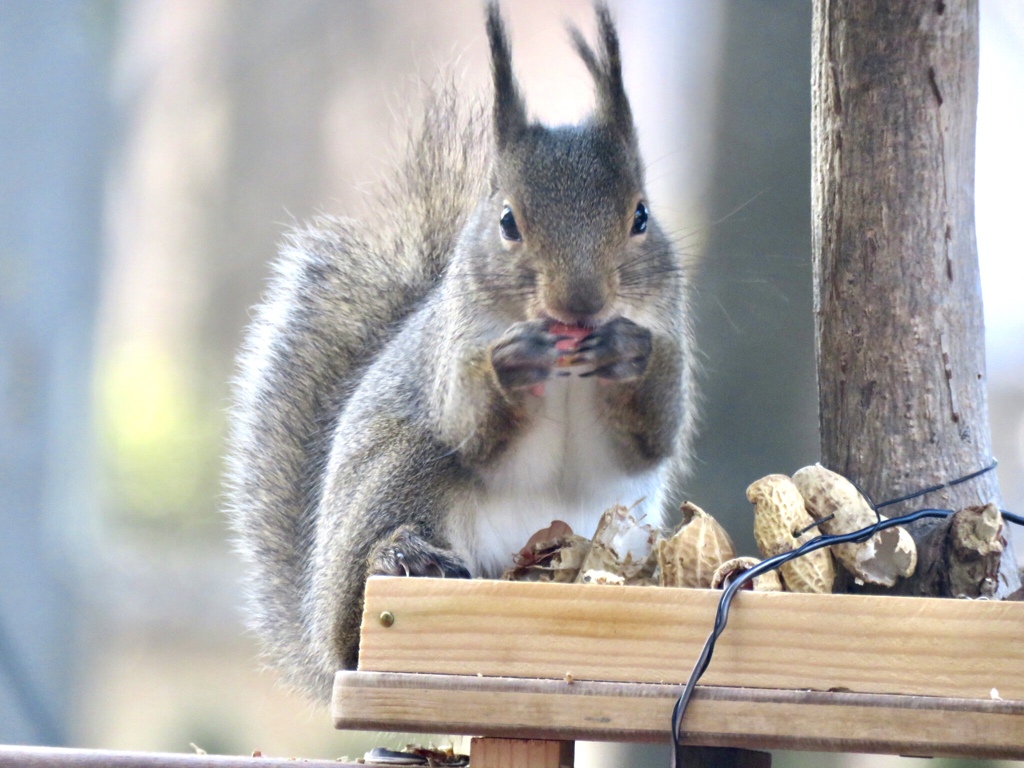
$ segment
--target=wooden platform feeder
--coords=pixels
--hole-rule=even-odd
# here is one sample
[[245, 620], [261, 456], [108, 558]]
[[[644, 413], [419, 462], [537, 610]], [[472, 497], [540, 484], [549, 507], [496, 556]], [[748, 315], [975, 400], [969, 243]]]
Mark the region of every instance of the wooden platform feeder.
[[[337, 728], [460, 734], [501, 739], [554, 741], [593, 740], [667, 742], [671, 710], [712, 626], [720, 592], [702, 590], [423, 579], [373, 578], [367, 586], [359, 670], [337, 673], [332, 713]], [[750, 749], [779, 749], [1024, 759], [1024, 603], [867, 596], [743, 592], [737, 596], [713, 659], [683, 721], [683, 744]], [[529, 747], [543, 752], [473, 765], [569, 766], [564, 745]], [[510, 743], [486, 741], [473, 750], [513, 749]]]
[[[812, 228], [822, 461], [879, 499], [894, 498], [991, 464], [984, 378], [984, 342], [973, 215], [974, 127], [977, 94], [978, 8], [976, 0], [947, 0], [935, 3], [814, 0], [812, 45]], [[672, 708], [712, 627], [720, 593], [686, 589], [372, 578], [367, 587], [359, 670], [337, 673], [332, 711], [338, 728], [473, 734], [473, 768], [553, 768], [570, 763], [573, 740], [667, 741]], [[738, 595], [709, 667], [682, 722], [682, 744], [726, 750], [687, 765], [764, 766], [770, 759], [745, 750], [785, 749], [1024, 759], [1024, 603], [981, 600], [743, 592]], [[928, 497], [928, 505], [954, 509], [999, 502], [998, 484], [992, 472]], [[1013, 593], [1017, 571], [1008, 547], [1000, 585]]]

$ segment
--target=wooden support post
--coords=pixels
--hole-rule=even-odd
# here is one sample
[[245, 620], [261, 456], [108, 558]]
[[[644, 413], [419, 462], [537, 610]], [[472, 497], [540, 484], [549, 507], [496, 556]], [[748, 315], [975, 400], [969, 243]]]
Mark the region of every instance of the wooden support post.
[[[814, 0], [812, 99], [812, 228], [822, 464], [852, 479], [878, 502], [959, 478], [992, 464], [986, 395], [983, 319], [974, 219], [974, 159], [978, 66], [978, 0], [866, 2], [862, 0]], [[1021, 585], [1007, 536], [998, 579], [986, 578], [968, 588], [949, 587], [942, 578], [920, 581], [945, 565], [945, 524], [922, 520], [911, 529], [919, 540], [918, 573], [904, 586], [909, 594], [1007, 597]], [[886, 511], [889, 516], [922, 507], [959, 508], [1000, 502], [997, 477], [992, 472]]]
[[731, 748], [685, 747], [680, 750], [682, 762], [688, 768], [771, 768], [771, 753]]
[[474, 738], [471, 742], [470, 757], [472, 768], [572, 768], [574, 761], [574, 741], [536, 740], [493, 738]]

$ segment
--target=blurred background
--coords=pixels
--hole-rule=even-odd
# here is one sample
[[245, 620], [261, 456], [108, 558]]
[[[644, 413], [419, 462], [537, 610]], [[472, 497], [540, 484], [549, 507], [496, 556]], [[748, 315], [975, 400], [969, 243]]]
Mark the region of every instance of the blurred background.
[[[0, 742], [150, 750], [228, 752], [313, 757], [352, 755], [401, 738], [334, 732], [326, 715], [281, 690], [273, 674], [260, 670], [240, 613], [239, 574], [219, 507], [225, 415], [236, 347], [284, 231], [319, 211], [359, 215], [426, 83], [453, 69], [467, 94], [487, 94], [486, 48], [479, 0], [40, 0], [0, 0]], [[695, 263], [697, 327], [706, 370], [704, 424], [690, 497], [725, 521], [741, 550], [754, 552], [745, 485], [768, 472], [789, 472], [818, 458], [811, 299], [809, 169], [810, 1], [801, 0], [621, 0], [612, 3], [622, 38], [625, 74], [647, 163], [653, 213], [667, 222]], [[977, 183], [977, 222], [987, 321], [991, 422], [1005, 505], [1024, 513], [1024, 255], [1019, 236], [1019, 184], [1024, 175], [1024, 6], [1017, 0], [983, 0]], [[576, 121], [591, 105], [591, 82], [566, 41], [565, 17], [593, 32], [592, 10], [584, 0], [504, 0], [518, 71], [532, 112], [548, 122]], [[666, 765], [667, 749], [580, 746], [577, 765]], [[775, 766], [913, 766], [912, 759], [779, 753]]]

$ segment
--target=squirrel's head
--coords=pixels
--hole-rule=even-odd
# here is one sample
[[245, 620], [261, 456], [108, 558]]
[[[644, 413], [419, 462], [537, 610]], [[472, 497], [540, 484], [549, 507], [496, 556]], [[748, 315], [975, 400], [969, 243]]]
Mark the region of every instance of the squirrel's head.
[[649, 216], [643, 172], [630, 106], [623, 86], [618, 39], [609, 11], [601, 2], [596, 5], [599, 39], [596, 52], [576, 27], [569, 27], [575, 48], [596, 82], [596, 111], [580, 125], [549, 127], [530, 121], [513, 72], [508, 38], [496, 1], [487, 7], [487, 29], [490, 42], [494, 88], [493, 126], [494, 152], [491, 199], [484, 210], [479, 239], [488, 251], [487, 270], [517, 289], [511, 294], [532, 318], [547, 316], [568, 324], [595, 325], [628, 309], [645, 305], [660, 282], [673, 279], [674, 254], [671, 245]]

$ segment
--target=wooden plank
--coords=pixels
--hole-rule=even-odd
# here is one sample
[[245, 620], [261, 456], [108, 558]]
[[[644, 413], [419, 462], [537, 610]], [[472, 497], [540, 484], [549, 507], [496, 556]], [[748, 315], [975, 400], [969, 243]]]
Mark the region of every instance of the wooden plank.
[[574, 764], [574, 741], [537, 740], [498, 738], [475, 738], [471, 740], [470, 761], [473, 768], [571, 768]]
[[[669, 683], [685, 682], [711, 628], [720, 593], [716, 591], [465, 580], [372, 578], [367, 586], [359, 670], [560, 679], [568, 674], [579, 680]], [[738, 595], [703, 682], [709, 685], [777, 689], [846, 690], [858, 692], [989, 699], [994, 688], [1003, 699], [1024, 700], [1024, 603], [867, 596], [744, 592]], [[387, 610], [395, 619], [387, 628], [378, 619]]]
[[159, 753], [22, 746], [0, 746], [0, 768], [295, 768], [300, 765], [304, 768], [366, 768], [353, 763], [343, 763], [331, 760], [302, 760], [297, 762], [296, 758], [253, 757], [179, 753]]
[[[1010, 701], [805, 691], [780, 691], [699, 686], [683, 721], [683, 744], [745, 748], [1024, 759], [1024, 701]], [[671, 710], [682, 686], [670, 685], [543, 680], [390, 673], [338, 672], [332, 709], [337, 727], [351, 729], [444, 732], [499, 737], [625, 741], [668, 741]]]

